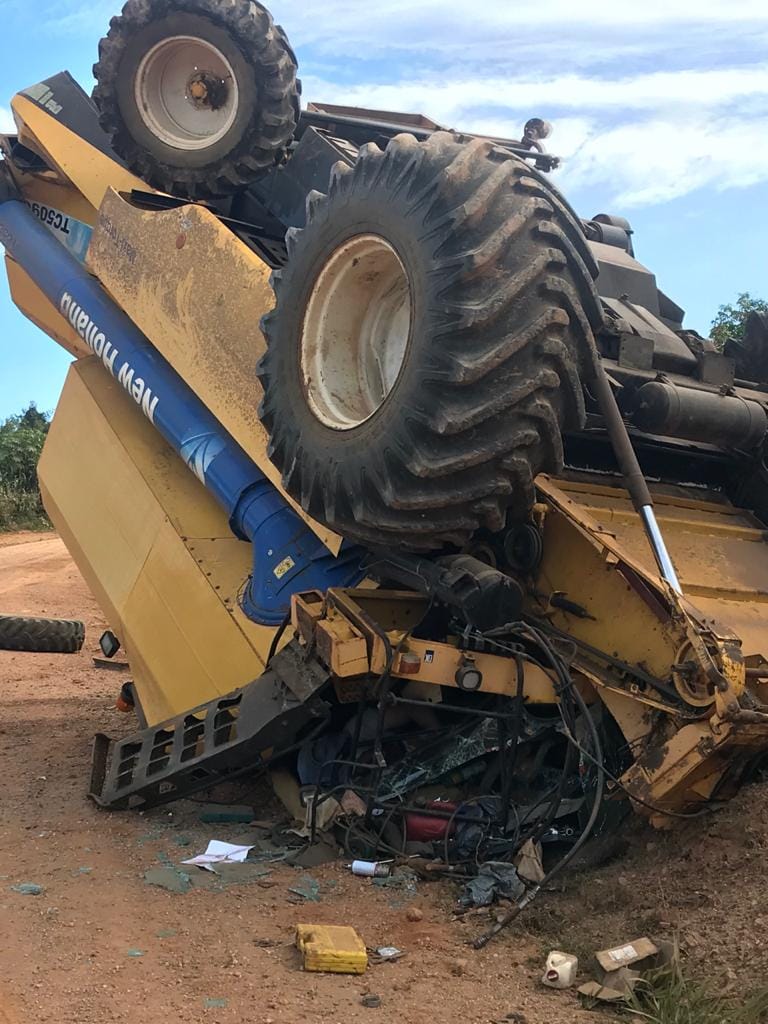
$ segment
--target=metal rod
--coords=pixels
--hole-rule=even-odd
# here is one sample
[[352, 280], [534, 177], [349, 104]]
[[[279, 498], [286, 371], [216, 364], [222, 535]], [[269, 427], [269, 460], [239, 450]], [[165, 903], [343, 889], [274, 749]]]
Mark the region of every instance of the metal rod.
[[679, 595], [683, 593], [675, 570], [663, 539], [652, 505], [643, 505], [640, 510], [640, 515], [651, 544], [655, 556], [663, 577]]
[[601, 409], [611, 443], [635, 509], [639, 515], [649, 543], [662, 576], [679, 595], [683, 593], [653, 510], [653, 501], [604, 367], [597, 358], [594, 382], [597, 399]]

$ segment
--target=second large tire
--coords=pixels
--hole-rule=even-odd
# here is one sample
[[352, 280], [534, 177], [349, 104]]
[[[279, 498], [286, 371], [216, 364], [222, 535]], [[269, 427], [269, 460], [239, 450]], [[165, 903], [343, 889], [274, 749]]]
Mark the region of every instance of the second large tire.
[[559, 472], [563, 461], [561, 431], [581, 427], [585, 419], [582, 378], [591, 374], [595, 356], [593, 331], [603, 320], [594, 282], [597, 269], [576, 216], [543, 176], [508, 152], [480, 139], [465, 143], [441, 131], [422, 144], [406, 134], [394, 138], [383, 153], [373, 144], [363, 147], [353, 168], [337, 165], [327, 194], [310, 196], [306, 229], [289, 232], [287, 268], [274, 275], [276, 306], [261, 322], [268, 346], [258, 371], [264, 392], [260, 415], [270, 437], [270, 457], [281, 471], [284, 487], [309, 513], [346, 537], [366, 544], [421, 550], [464, 544], [479, 527], [497, 532], [510, 516], [524, 518], [534, 500], [533, 479], [539, 471]]
[[128, 0], [120, 16], [112, 18], [108, 35], [99, 42], [99, 59], [92, 70], [97, 83], [92, 95], [116, 153], [147, 182], [163, 190], [192, 198], [222, 195], [242, 189], [283, 158], [299, 119], [301, 86], [296, 76], [296, 59], [284, 33], [261, 3], [245, 0]]
[[85, 635], [84, 625], [82, 621], [0, 615], [0, 650], [41, 653], [76, 653], [82, 648]]

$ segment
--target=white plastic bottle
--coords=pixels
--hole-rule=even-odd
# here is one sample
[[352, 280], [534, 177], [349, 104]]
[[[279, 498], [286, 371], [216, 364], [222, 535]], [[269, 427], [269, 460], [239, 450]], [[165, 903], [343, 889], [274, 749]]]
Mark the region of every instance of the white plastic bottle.
[[541, 980], [544, 985], [558, 989], [565, 989], [571, 987], [575, 982], [578, 971], [578, 959], [575, 955], [564, 953], [560, 951], [551, 951], [547, 958], [544, 973]]

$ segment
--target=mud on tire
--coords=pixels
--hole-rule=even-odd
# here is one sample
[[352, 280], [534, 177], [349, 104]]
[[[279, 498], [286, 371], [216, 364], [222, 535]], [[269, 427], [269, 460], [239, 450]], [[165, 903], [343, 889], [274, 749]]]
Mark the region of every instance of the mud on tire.
[[84, 624], [80, 621], [0, 615], [0, 650], [35, 652], [40, 653], [75, 653], [82, 648], [85, 634]]
[[[261, 322], [268, 347], [257, 371], [265, 392], [259, 414], [270, 436], [270, 454], [287, 490], [308, 512], [348, 538], [366, 543], [421, 550], [465, 542], [477, 529], [501, 530], [508, 516], [524, 518], [534, 500], [533, 479], [539, 471], [559, 472], [563, 462], [561, 431], [584, 426], [583, 376], [592, 374], [595, 329], [603, 319], [593, 281], [597, 269], [576, 216], [547, 181], [523, 161], [481, 139], [464, 144], [442, 131], [421, 144], [408, 134], [396, 137], [383, 152], [371, 143], [362, 149], [355, 166], [336, 165], [327, 195], [310, 195], [306, 229], [288, 232], [289, 265], [273, 277], [276, 306]], [[404, 356], [396, 379], [374, 412], [347, 424], [318, 414], [316, 358], [312, 375], [307, 373], [304, 337], [321, 274], [354, 239], [380, 237], [396, 253], [408, 281], [410, 317]], [[332, 405], [335, 385], [329, 381], [320, 399]]]
[[[97, 83], [92, 96], [100, 112], [100, 123], [110, 136], [114, 150], [133, 171], [156, 188], [192, 198], [227, 194], [243, 188], [283, 158], [299, 119], [300, 93], [296, 59], [284, 33], [264, 7], [252, 0], [153, 0], [128, 0], [119, 16], [112, 18], [108, 34], [99, 43], [99, 59], [92, 70]], [[185, 82], [187, 70], [182, 56], [174, 56], [173, 39], [204, 45], [218, 69], [229, 65], [234, 86], [229, 77], [203, 82], [204, 98], [190, 99], [192, 85]], [[206, 136], [209, 126], [186, 120], [196, 107], [213, 116], [218, 110], [223, 134]], [[174, 101], [169, 83], [175, 74], [183, 94]], [[184, 120], [189, 132], [172, 118], [180, 114]], [[145, 96], [157, 93], [156, 104], [150, 104]], [[150, 105], [157, 116], [147, 120]], [[142, 81], [151, 89], [150, 93], [142, 92]], [[232, 119], [225, 118], [231, 101]]]

